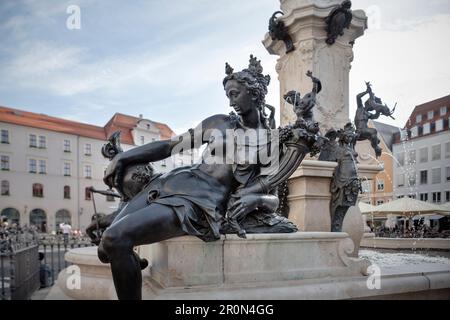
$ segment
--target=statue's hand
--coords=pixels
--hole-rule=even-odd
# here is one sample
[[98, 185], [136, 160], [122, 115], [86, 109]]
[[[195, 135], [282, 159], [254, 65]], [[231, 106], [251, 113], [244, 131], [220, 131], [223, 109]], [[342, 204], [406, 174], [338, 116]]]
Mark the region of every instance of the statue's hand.
[[239, 220], [244, 218], [249, 213], [257, 209], [262, 203], [261, 195], [255, 194], [250, 194], [245, 196], [244, 196], [239, 199], [235, 202], [233, 204], [230, 208], [228, 208], [229, 213], [228, 217], [231, 219]]
[[106, 230], [106, 228], [110, 226], [116, 215], [115, 213], [108, 215], [100, 214], [94, 215], [93, 220], [86, 229], [86, 233], [90, 238], [92, 243], [96, 245], [100, 243], [102, 233]]
[[308, 77], [312, 78], [313, 76], [312, 71], [308, 70], [306, 74]]
[[103, 180], [104, 182], [110, 189], [115, 188], [120, 191], [121, 189], [123, 179], [124, 169], [123, 161], [121, 155], [123, 154], [117, 154], [110, 163], [105, 171], [105, 174]]

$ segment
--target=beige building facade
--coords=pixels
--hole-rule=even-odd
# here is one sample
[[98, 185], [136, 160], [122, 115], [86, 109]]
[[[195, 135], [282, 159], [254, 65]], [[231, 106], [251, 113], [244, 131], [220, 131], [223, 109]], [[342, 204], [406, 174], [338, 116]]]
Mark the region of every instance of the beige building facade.
[[[8, 218], [9, 223], [18, 223], [22, 226], [36, 225], [39, 230], [49, 232], [56, 231], [61, 222], [70, 223], [74, 229], [84, 230], [89, 224], [94, 213], [92, 197], [95, 197], [97, 212], [110, 213], [118, 207], [119, 199], [107, 198], [98, 194], [92, 195], [87, 189], [92, 186], [103, 191], [107, 188], [103, 182], [103, 175], [109, 161], [102, 156], [101, 149], [108, 136], [118, 129], [122, 132], [122, 149], [128, 150], [142, 144], [162, 139], [169, 139], [176, 134], [166, 125], [139, 117], [115, 114], [104, 127], [100, 127], [10, 108], [0, 107], [0, 157], [1, 161], [0, 180], [1, 184], [0, 203], [0, 215]], [[181, 162], [177, 159], [170, 158], [153, 164], [158, 172], [167, 172]]]

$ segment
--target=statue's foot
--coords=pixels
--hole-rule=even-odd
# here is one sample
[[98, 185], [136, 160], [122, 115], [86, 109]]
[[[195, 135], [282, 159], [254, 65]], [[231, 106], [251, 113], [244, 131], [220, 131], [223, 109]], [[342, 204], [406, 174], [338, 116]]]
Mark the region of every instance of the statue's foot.
[[244, 239], [248, 238], [246, 236], [246, 231], [242, 229], [240, 230], [239, 230], [237, 234], [238, 236], [239, 237]]
[[382, 149], [380, 147], [376, 147], [375, 149], [375, 153], [377, 158], [381, 156], [382, 154]]

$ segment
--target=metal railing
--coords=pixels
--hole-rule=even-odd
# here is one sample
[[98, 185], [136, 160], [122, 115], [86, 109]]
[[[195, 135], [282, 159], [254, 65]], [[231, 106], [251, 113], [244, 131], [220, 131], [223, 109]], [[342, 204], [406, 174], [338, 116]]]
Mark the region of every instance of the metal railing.
[[89, 238], [85, 238], [71, 237], [66, 240], [61, 236], [56, 236], [48, 235], [44, 234], [39, 236], [39, 252], [43, 253], [44, 256], [43, 261], [43, 265], [49, 266], [51, 271], [51, 285], [53, 285], [60, 271], [66, 268], [70, 265], [64, 258], [66, 252], [71, 249], [84, 247], [93, 246]]
[[0, 300], [24, 300], [29, 299], [34, 292], [40, 288], [54, 285], [58, 273], [69, 265], [64, 256], [68, 250], [75, 248], [92, 246], [89, 238], [71, 237], [65, 238], [61, 235], [56, 235], [41, 234], [30, 232], [21, 232], [0, 230]]
[[38, 244], [36, 239], [31, 239], [17, 235], [12, 235], [7, 237], [3, 234], [0, 240], [0, 276], [1, 286], [0, 297], [2, 300], [9, 299], [15, 300], [22, 299], [30, 299], [31, 295], [39, 288], [39, 273]]

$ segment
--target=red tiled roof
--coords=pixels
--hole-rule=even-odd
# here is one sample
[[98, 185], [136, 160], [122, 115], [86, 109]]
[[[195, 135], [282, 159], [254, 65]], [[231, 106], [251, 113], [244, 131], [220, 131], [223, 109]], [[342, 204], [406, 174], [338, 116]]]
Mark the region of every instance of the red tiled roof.
[[[135, 127], [138, 122], [141, 118], [131, 116], [119, 113], [116, 113], [109, 121], [105, 126], [105, 130], [112, 134], [115, 130], [109, 129], [114, 126], [120, 129], [130, 129]], [[161, 139], [169, 139], [176, 135], [175, 134], [170, 127], [165, 124], [153, 121], [150, 121], [157, 127], [160, 132]], [[124, 133], [121, 134], [124, 136]], [[131, 132], [130, 133], [131, 136]]]
[[[0, 122], [4, 122], [19, 125], [26, 126], [75, 135], [102, 140], [106, 140], [114, 131], [121, 130], [121, 142], [125, 144], [134, 145], [134, 143], [131, 131], [136, 125], [140, 118], [130, 116], [118, 113], [113, 116], [104, 127], [97, 126], [49, 116], [44, 114], [39, 114], [21, 110], [0, 106]], [[157, 126], [160, 131], [161, 139], [168, 139], [176, 135], [166, 124], [150, 121]]]
[[[409, 129], [414, 126], [432, 120], [436, 120], [441, 117], [439, 113], [440, 106], [441, 107], [447, 106], [447, 113], [450, 112], [450, 95], [431, 101], [416, 106], [410, 116], [405, 126], [405, 128]], [[428, 119], [426, 115], [428, 111], [434, 111], [434, 119]], [[422, 115], [422, 120], [420, 123], [416, 123], [416, 116], [420, 114]]]

